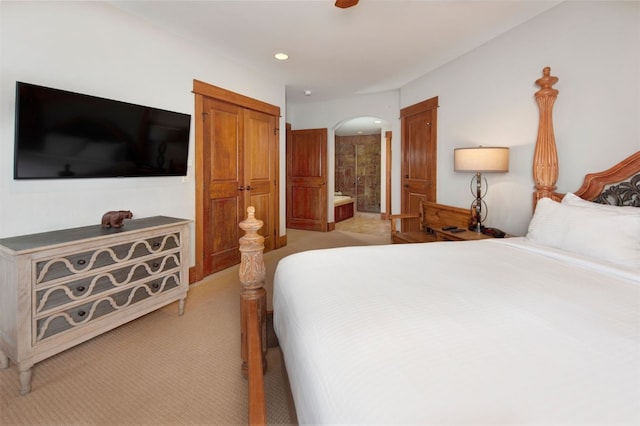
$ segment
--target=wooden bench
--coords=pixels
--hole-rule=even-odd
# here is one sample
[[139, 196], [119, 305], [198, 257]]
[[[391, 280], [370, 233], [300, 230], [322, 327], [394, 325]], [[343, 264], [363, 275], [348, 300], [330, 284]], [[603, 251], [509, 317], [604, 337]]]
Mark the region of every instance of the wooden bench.
[[[441, 240], [441, 237], [437, 231], [449, 226], [455, 226], [463, 229], [467, 229], [471, 216], [470, 210], [462, 208], [440, 204], [428, 201], [423, 201], [420, 205], [418, 213], [410, 213], [390, 215], [391, 225], [391, 239], [393, 243], [414, 243], [429, 242]], [[418, 220], [420, 224], [420, 230], [404, 232], [400, 232], [397, 227], [398, 220]]]

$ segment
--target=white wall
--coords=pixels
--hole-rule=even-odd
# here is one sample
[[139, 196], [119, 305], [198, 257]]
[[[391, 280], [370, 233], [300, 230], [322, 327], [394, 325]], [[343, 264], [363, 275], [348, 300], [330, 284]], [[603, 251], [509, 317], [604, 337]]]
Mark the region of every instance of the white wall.
[[[516, 234], [524, 234], [531, 212], [531, 163], [539, 114], [533, 95], [537, 88], [534, 84], [544, 66], [551, 66], [560, 94], [553, 111], [561, 167], [558, 185], [560, 191], [576, 190], [584, 173], [604, 169], [640, 148], [640, 2], [589, 2], [571, 1], [558, 6], [397, 91], [352, 97], [333, 102], [290, 105], [286, 114], [294, 129], [328, 127], [331, 142], [334, 128], [346, 119], [365, 115], [380, 117], [392, 125], [394, 154], [400, 152], [399, 109], [438, 95], [440, 101], [438, 134], [438, 202], [466, 207], [472, 201], [467, 187], [471, 176], [452, 172], [452, 153], [455, 146], [504, 145], [511, 147], [511, 171], [504, 175], [488, 175], [490, 190], [487, 198], [490, 210], [489, 223]], [[194, 170], [189, 171], [190, 182], [183, 183], [181, 178], [88, 179], [65, 181], [13, 181], [14, 94], [17, 80], [193, 114], [192, 79], [198, 79], [278, 106], [285, 112], [285, 86], [226, 61], [106, 5], [88, 2], [0, 2], [0, 237], [97, 223], [106, 209], [131, 209], [138, 218], [160, 214], [194, 219], [195, 215]], [[393, 155], [393, 212], [399, 211], [400, 155]], [[285, 131], [281, 131], [281, 234], [285, 230], [284, 164]], [[333, 179], [333, 143], [329, 143], [330, 179]]]
[[[509, 146], [511, 150], [510, 172], [506, 174], [486, 174], [490, 187], [486, 199], [489, 206], [488, 226], [495, 226], [517, 235], [524, 235], [531, 217], [533, 188], [532, 169], [533, 150], [536, 139], [539, 113], [534, 94], [539, 88], [535, 83], [547, 65], [560, 80], [555, 87], [560, 93], [554, 108], [554, 124], [560, 162], [558, 190], [566, 192], [578, 189], [585, 173], [606, 169], [640, 148], [640, 2], [570, 1], [562, 3], [463, 56], [406, 85], [399, 90], [399, 103], [395, 103], [396, 92], [355, 97], [331, 102], [288, 105], [288, 117], [294, 129], [325, 127], [330, 128], [329, 141], [333, 140], [332, 127], [345, 118], [361, 115], [378, 115], [393, 124], [393, 153], [400, 153], [399, 109], [439, 96], [438, 127], [438, 202], [463, 207], [469, 206], [474, 199], [468, 188], [472, 175], [453, 172], [453, 149], [457, 147], [484, 145]], [[392, 213], [400, 212], [400, 157], [393, 155]], [[333, 155], [330, 151], [330, 175], [333, 175]]]
[[538, 123], [538, 108], [533, 94], [540, 88], [534, 84], [545, 66], [551, 66], [551, 74], [560, 78], [555, 87], [560, 92], [554, 107], [554, 126], [560, 166], [558, 190], [562, 192], [574, 191], [580, 187], [585, 173], [604, 170], [640, 149], [640, 2], [611, 2], [568, 1], [559, 5], [460, 58], [403, 87], [401, 91], [401, 108], [435, 96], [439, 96], [438, 127], [438, 202], [465, 207], [471, 203], [473, 198], [468, 189], [471, 175], [453, 172], [453, 149], [457, 147], [484, 145], [509, 146], [511, 150], [510, 172], [506, 174], [485, 174], [490, 184], [487, 199], [489, 207], [488, 225], [502, 228], [511, 233], [523, 235], [531, 216], [533, 183], [531, 168]]
[[[192, 44], [129, 16], [108, 5], [90, 2], [1, 2], [0, 129], [0, 237], [4, 237], [98, 223], [106, 210], [131, 209], [136, 217], [163, 215], [195, 219], [195, 188], [193, 167], [189, 169], [188, 183], [180, 177], [19, 181], [13, 180], [13, 163], [15, 82], [20, 81], [186, 113], [194, 114], [193, 78], [278, 106], [285, 112], [285, 84], [266, 80], [258, 74], [202, 50]], [[284, 164], [285, 131], [281, 131], [281, 164]], [[194, 126], [192, 117], [190, 160], [193, 165]], [[281, 196], [281, 209], [284, 213], [284, 196]], [[284, 129], [284, 117], [279, 128]], [[284, 218], [281, 228], [284, 234]]]

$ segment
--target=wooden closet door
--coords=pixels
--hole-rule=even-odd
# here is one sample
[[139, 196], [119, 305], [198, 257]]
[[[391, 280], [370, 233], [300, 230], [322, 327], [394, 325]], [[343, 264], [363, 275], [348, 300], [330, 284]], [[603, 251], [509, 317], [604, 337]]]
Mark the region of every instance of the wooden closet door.
[[246, 218], [247, 207], [253, 205], [256, 209], [256, 216], [265, 223], [260, 232], [265, 238], [265, 251], [277, 247], [283, 242], [279, 240], [279, 132], [277, 127], [280, 115], [279, 107], [194, 79], [192, 88], [195, 95], [195, 153], [196, 219], [195, 249], [196, 264], [189, 279], [193, 282], [240, 262], [239, 239], [244, 233], [239, 227], [239, 223]]
[[204, 259], [204, 276], [238, 263], [240, 259], [239, 244], [240, 233], [239, 222], [244, 216], [244, 193], [241, 189], [244, 177], [243, 159], [243, 137], [242, 130], [244, 118], [244, 110], [240, 107], [206, 98], [203, 107], [204, 124], [203, 129], [203, 156], [205, 160], [203, 164], [203, 188], [205, 196], [203, 203], [204, 237], [203, 241]]
[[278, 142], [278, 133], [275, 117], [267, 114], [249, 110], [244, 111], [244, 177], [243, 181], [245, 186], [243, 211], [249, 206], [254, 206], [256, 210], [256, 217], [265, 222], [259, 232], [265, 239], [264, 243], [265, 251], [275, 248], [277, 239], [276, 228], [278, 196], [277, 192]]
[[[401, 110], [402, 151], [401, 180], [402, 184], [401, 193], [401, 213], [418, 213], [422, 201], [436, 201], [437, 151], [437, 116], [438, 98], [436, 97]], [[420, 230], [420, 223], [418, 219], [404, 219], [401, 226], [402, 232], [416, 231]]]

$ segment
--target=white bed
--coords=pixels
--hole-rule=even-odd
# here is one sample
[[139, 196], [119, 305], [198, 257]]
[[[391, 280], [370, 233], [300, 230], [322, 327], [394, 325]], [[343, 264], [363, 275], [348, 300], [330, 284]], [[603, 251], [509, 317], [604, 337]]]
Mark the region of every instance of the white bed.
[[[525, 237], [471, 241], [341, 248], [303, 252], [281, 259], [274, 276], [274, 326], [284, 359], [299, 422], [303, 424], [430, 424], [640, 425], [640, 150], [604, 172], [586, 174], [584, 184], [573, 195], [555, 193], [558, 163], [550, 111], [558, 93], [552, 86], [558, 81], [546, 67], [536, 83], [542, 88], [535, 94], [541, 114], [534, 154], [533, 169], [535, 211]], [[249, 395], [257, 394], [251, 377], [261, 378], [264, 361], [264, 314], [242, 314], [244, 323], [253, 325], [253, 335], [243, 327], [243, 343], [257, 341], [246, 353], [253, 354], [256, 374], [249, 373]], [[262, 298], [253, 312], [265, 311], [264, 290], [258, 280], [241, 272], [241, 280], [248, 283], [243, 291], [243, 300]], [[264, 413], [264, 398], [249, 398], [249, 423]], [[255, 257], [243, 262], [248, 267], [259, 263], [260, 246], [244, 249]], [[253, 218], [251, 226], [260, 228]]]
[[299, 422], [303, 424], [458, 424], [640, 424], [640, 274], [637, 269], [593, 261], [542, 246], [521, 237], [512, 239], [345, 248], [298, 253], [282, 260], [276, 270], [274, 296], [274, 324], [286, 365]]
[[[607, 170], [587, 175], [583, 186], [572, 195], [555, 193], [558, 165], [550, 111], [558, 92], [552, 87], [558, 79], [545, 67], [536, 97], [540, 110], [540, 125], [534, 154], [535, 210], [526, 237], [471, 241], [342, 248], [305, 252], [286, 257], [278, 265], [274, 280], [274, 325], [283, 355], [299, 422], [303, 424], [509, 424], [580, 425], [640, 424], [640, 151]], [[591, 201], [633, 206], [623, 207], [598, 204]]]

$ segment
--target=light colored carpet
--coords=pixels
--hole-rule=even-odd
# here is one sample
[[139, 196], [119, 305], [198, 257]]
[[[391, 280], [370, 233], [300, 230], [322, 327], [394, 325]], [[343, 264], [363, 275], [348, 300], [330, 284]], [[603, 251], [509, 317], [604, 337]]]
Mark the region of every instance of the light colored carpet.
[[390, 236], [390, 230], [391, 228], [389, 220], [380, 220], [380, 213], [355, 212], [353, 218], [339, 222], [335, 226], [336, 230], [376, 235], [384, 237]]
[[[184, 316], [178, 316], [176, 303], [147, 315], [37, 364], [34, 368], [31, 394], [20, 396], [18, 388], [18, 371], [14, 364], [0, 372], [0, 425], [176, 425], [247, 424], [247, 384], [240, 374], [239, 292], [238, 266], [214, 274], [190, 287]], [[388, 235], [372, 235], [340, 230], [328, 233], [287, 230], [288, 246], [265, 254], [266, 273], [265, 286], [270, 296], [273, 283], [273, 273], [279, 259], [291, 253], [310, 249], [354, 245], [388, 244]], [[271, 348], [268, 354], [269, 368], [265, 376], [269, 424], [291, 424], [294, 420], [290, 415], [279, 350]]]

